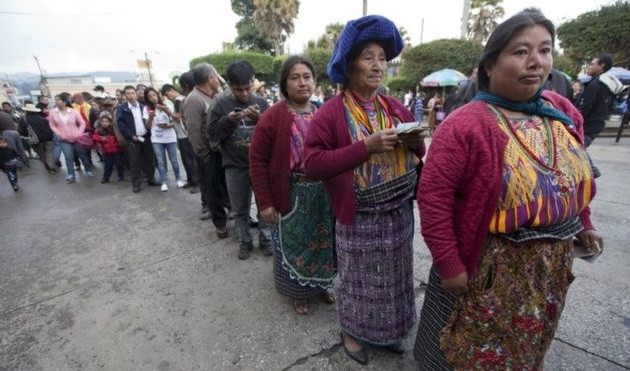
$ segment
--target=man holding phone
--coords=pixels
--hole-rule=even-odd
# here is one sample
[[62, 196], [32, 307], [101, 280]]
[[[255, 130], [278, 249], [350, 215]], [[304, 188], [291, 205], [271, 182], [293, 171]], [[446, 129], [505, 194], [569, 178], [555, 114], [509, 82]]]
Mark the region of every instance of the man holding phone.
[[[227, 80], [233, 95], [221, 98], [217, 101], [210, 115], [210, 122], [208, 130], [209, 139], [220, 143], [222, 158], [222, 164], [225, 169], [227, 187], [239, 241], [238, 258], [242, 260], [248, 258], [253, 248], [252, 238], [249, 231], [250, 225], [250, 212], [252, 193], [249, 171], [249, 146], [254, 128], [260, 116], [268, 107], [268, 103], [263, 99], [252, 94], [254, 75], [254, 70], [251, 64], [244, 59], [230, 64], [227, 70]], [[268, 238], [263, 231], [267, 226], [259, 222], [259, 246], [263, 253], [268, 256], [272, 255], [271, 244]]]

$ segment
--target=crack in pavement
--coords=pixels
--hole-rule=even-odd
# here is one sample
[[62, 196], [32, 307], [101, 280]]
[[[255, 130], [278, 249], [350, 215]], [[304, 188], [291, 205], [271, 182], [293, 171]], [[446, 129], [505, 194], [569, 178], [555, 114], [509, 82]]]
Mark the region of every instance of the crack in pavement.
[[342, 344], [341, 342], [333, 344], [330, 348], [323, 348], [319, 351], [315, 353], [302, 357], [298, 359], [290, 365], [282, 369], [282, 371], [287, 371], [295, 366], [304, 364], [311, 358], [317, 357], [322, 355], [329, 358], [337, 352], [341, 348]]
[[615, 365], [630, 371], [630, 367], [619, 363], [619, 362], [610, 359], [581, 347], [576, 345], [557, 337], [554, 337], [554, 340], [556, 340], [575, 349], [582, 351], [588, 354], [604, 360]]

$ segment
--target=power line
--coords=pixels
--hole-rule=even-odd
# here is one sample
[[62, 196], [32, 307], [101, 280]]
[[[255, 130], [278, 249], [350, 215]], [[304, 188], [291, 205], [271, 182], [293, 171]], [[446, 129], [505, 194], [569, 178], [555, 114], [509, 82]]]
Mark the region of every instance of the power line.
[[124, 13], [119, 11], [115, 12], [104, 12], [82, 13], [66, 13], [44, 12], [28, 12], [6, 11], [0, 11], [0, 15], [8, 15], [31, 16], [95, 16], [112, 15], [116, 15]]
[[51, 44], [33, 39], [19, 35], [0, 29], [0, 33], [2, 33], [15, 37], [25, 40], [33, 42], [44, 45], [50, 47], [56, 47], [56, 46]]

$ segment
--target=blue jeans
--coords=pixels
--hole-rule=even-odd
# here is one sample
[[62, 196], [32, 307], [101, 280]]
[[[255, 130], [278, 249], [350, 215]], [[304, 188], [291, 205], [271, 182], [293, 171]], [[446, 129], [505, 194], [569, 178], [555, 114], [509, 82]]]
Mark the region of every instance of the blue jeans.
[[177, 158], [177, 142], [170, 143], [152, 143], [154, 152], [157, 160], [157, 165], [161, 183], [164, 184], [167, 182], [166, 157], [166, 153], [168, 153], [168, 156], [175, 175], [176, 180], [181, 180], [179, 166]]
[[92, 166], [89, 160], [85, 149], [81, 147], [78, 143], [73, 143], [61, 140], [60, 139], [59, 143], [59, 149], [64, 155], [67, 171], [69, 176], [75, 177], [74, 159], [74, 155], [75, 151], [79, 154], [79, 157], [86, 171], [92, 171]]

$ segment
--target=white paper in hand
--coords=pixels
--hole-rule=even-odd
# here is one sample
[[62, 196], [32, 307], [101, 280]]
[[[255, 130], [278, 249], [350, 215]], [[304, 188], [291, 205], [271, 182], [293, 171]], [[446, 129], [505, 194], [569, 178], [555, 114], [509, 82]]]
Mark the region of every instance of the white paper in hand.
[[396, 128], [397, 132], [397, 134], [407, 133], [417, 129], [420, 129], [420, 122], [416, 121], [414, 122], [399, 123]]

